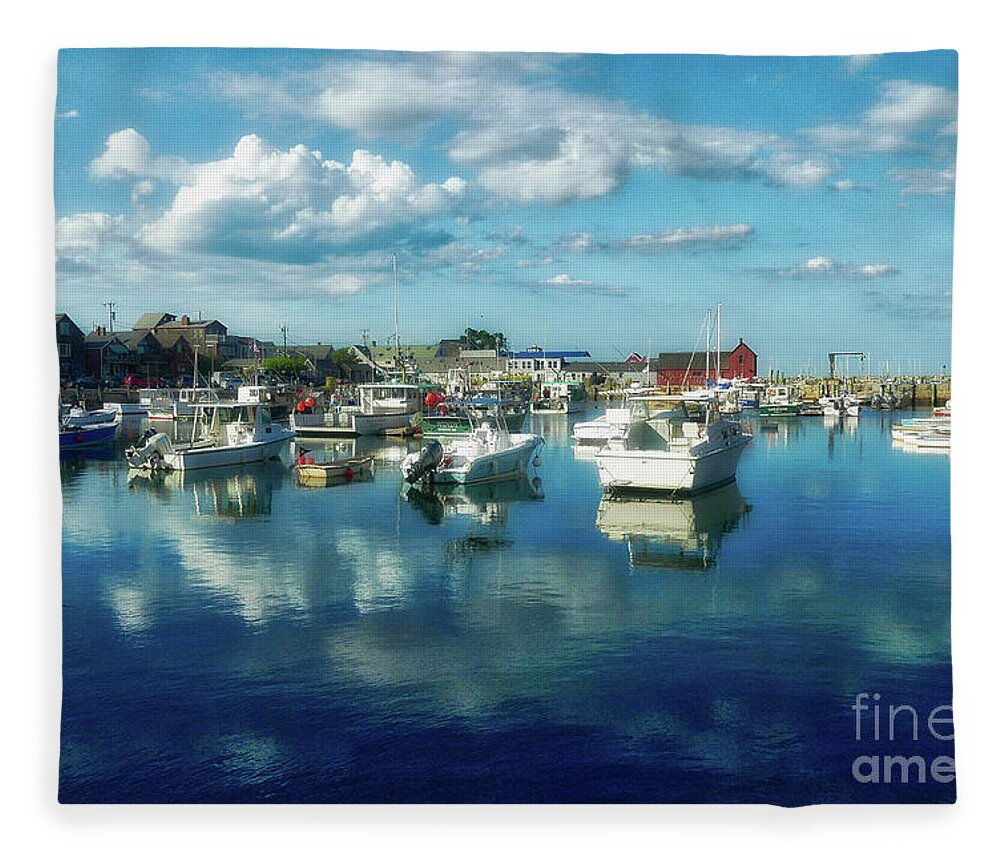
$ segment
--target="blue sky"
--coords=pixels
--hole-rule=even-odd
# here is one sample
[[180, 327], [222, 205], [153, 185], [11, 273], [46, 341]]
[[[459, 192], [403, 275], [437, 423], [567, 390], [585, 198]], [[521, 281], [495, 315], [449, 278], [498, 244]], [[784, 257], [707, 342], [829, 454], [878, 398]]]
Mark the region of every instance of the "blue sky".
[[399, 258], [401, 335], [407, 342], [431, 342], [472, 327], [504, 331], [516, 347], [585, 348], [598, 357], [692, 347], [706, 309], [722, 302], [725, 346], [743, 336], [760, 355], [761, 369], [822, 370], [828, 350], [864, 350], [876, 366], [931, 371], [950, 361], [951, 270], [957, 104], [957, 56], [947, 51], [855, 57], [771, 57], [386, 53], [153, 49], [61, 52], [55, 142], [57, 305], [85, 328], [106, 318], [102, 302], [114, 298], [123, 328], [148, 309], [206, 313], [238, 332], [278, 341], [282, 322], [295, 342], [357, 342], [364, 327], [379, 341], [392, 331], [391, 253]]

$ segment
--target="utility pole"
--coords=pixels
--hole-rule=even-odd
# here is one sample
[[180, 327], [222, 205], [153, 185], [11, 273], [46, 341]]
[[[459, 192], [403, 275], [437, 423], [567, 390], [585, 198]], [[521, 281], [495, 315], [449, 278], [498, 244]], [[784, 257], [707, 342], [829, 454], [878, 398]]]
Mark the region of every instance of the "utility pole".
[[287, 355], [287, 337], [288, 327], [287, 323], [283, 323], [280, 327], [283, 337], [283, 350]]
[[114, 309], [116, 302], [112, 299], [107, 301], [103, 302], [103, 306], [108, 309], [109, 321], [109, 332], [113, 332], [116, 316]]

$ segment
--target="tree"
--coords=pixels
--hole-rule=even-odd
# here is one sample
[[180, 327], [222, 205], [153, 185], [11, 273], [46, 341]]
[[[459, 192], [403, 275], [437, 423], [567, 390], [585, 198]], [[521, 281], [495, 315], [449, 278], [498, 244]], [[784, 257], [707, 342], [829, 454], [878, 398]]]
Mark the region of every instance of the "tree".
[[266, 372], [289, 376], [296, 376], [306, 371], [307, 365], [305, 359], [300, 357], [275, 356], [270, 358], [265, 359], [261, 362], [261, 366]]
[[356, 361], [355, 356], [349, 348], [343, 347], [332, 351], [331, 356], [331, 360], [334, 364], [341, 365], [347, 365], [354, 364]]
[[505, 350], [507, 346], [507, 340], [502, 332], [491, 333], [486, 330], [478, 330], [471, 328], [467, 328], [464, 334], [459, 338], [459, 342], [462, 347], [471, 350]]

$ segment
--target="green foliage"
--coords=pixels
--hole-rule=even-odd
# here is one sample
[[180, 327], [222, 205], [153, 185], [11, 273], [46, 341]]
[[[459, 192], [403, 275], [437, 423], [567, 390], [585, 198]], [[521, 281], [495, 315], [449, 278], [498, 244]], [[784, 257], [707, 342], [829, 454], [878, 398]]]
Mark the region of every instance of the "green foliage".
[[331, 359], [335, 364], [342, 365], [351, 364], [355, 362], [355, 357], [349, 348], [342, 347], [332, 351], [331, 355]]
[[467, 328], [459, 340], [462, 347], [471, 350], [485, 350], [489, 349], [504, 350], [508, 347], [505, 335], [501, 332], [491, 333], [485, 330], [478, 330], [471, 328]]
[[303, 373], [306, 369], [307, 365], [305, 359], [298, 357], [275, 356], [270, 358], [264, 359], [261, 363], [261, 368], [267, 372], [290, 376], [294, 376]]

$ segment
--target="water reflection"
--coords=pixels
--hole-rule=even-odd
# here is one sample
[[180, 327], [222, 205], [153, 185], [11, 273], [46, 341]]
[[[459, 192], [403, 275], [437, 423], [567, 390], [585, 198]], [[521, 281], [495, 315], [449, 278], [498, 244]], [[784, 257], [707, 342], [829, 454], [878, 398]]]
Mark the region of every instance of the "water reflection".
[[738, 527], [751, 509], [740, 493], [736, 483], [731, 483], [712, 492], [690, 498], [639, 498], [605, 497], [599, 504], [596, 527], [611, 540], [624, 540], [628, 547], [630, 567], [699, 570], [706, 570], [714, 566], [723, 536]]
[[483, 523], [505, 523], [510, 505], [514, 502], [539, 500], [544, 498], [541, 477], [520, 476], [509, 480], [488, 482], [463, 486], [449, 487], [445, 485], [424, 488], [410, 487], [406, 493], [406, 498], [410, 505], [419, 511], [428, 523], [438, 525], [448, 516], [470, 516]]
[[152, 473], [141, 470], [129, 470], [128, 485], [131, 491], [148, 493], [163, 500], [175, 493], [188, 494], [192, 497], [195, 516], [242, 519], [271, 515], [273, 491], [277, 483], [285, 480], [285, 470], [279, 464], [266, 464], [198, 470], [193, 472], [179, 471]]

